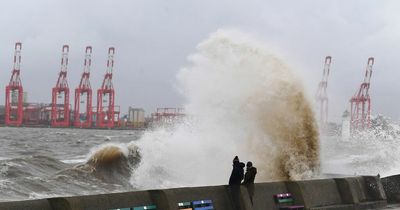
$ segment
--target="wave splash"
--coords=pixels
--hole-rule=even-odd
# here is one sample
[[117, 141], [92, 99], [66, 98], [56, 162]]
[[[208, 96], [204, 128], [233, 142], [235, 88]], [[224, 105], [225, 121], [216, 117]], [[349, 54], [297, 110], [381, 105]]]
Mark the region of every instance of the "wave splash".
[[[231, 166], [231, 161], [234, 155], [239, 155], [242, 161], [252, 160], [259, 169], [258, 181], [306, 179], [312, 177], [319, 172], [319, 134], [311, 107], [300, 81], [284, 62], [268, 50], [266, 46], [251, 35], [235, 30], [219, 30], [197, 46], [197, 52], [189, 57], [189, 66], [180, 70], [177, 76], [179, 83], [178, 87], [186, 99], [185, 111], [191, 118], [171, 131], [163, 129], [145, 133], [138, 144], [143, 155], [143, 162], [134, 173], [132, 182], [145, 188], [197, 185], [206, 184], [219, 184], [227, 182]], [[158, 177], [150, 181], [145, 178], [151, 174]], [[156, 169], [163, 172], [158, 175], [153, 173]]]
[[107, 144], [99, 146], [98, 148], [94, 148], [86, 163], [80, 164], [64, 171], [59, 172], [59, 174], [67, 174], [76, 176], [78, 179], [84, 174], [92, 179], [96, 179], [101, 180], [102, 183], [110, 184], [117, 184], [129, 186], [129, 180], [132, 172], [136, 167], [140, 161], [141, 157], [138, 151], [138, 147], [131, 143], [127, 145]]
[[340, 133], [335, 136], [322, 135], [321, 138], [321, 154], [323, 173], [332, 173], [352, 175], [375, 175], [379, 174], [383, 177], [398, 174], [400, 173], [399, 167], [400, 157], [399, 153], [400, 143], [400, 125], [398, 121], [395, 121], [384, 115], [379, 114], [375, 116], [371, 116], [371, 126], [369, 129], [355, 133], [351, 138], [341, 138]]

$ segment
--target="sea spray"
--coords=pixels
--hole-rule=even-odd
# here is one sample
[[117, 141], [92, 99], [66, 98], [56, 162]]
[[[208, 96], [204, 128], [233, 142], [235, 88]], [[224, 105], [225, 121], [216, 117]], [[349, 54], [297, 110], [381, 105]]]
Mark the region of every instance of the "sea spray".
[[141, 164], [132, 176], [132, 183], [140, 188], [170, 187], [212, 184], [226, 184], [229, 177], [232, 158], [238, 154], [241, 161], [253, 161], [259, 170], [256, 181], [264, 181], [311, 178], [319, 169], [319, 150], [318, 133], [313, 113], [300, 81], [284, 62], [268, 51], [266, 46], [250, 35], [236, 30], [219, 30], [197, 46], [197, 52], [189, 57], [189, 66], [181, 69], [177, 76], [179, 88], [186, 100], [184, 108], [190, 119], [172, 129], [160, 129], [145, 133], [138, 143], [142, 156]]
[[322, 173], [331, 173], [351, 175], [375, 175], [379, 174], [383, 177], [400, 173], [400, 157], [399, 153], [400, 137], [400, 124], [386, 116], [379, 114], [375, 116], [371, 115], [371, 127], [366, 130], [360, 131], [348, 139], [343, 139], [338, 136], [321, 135], [321, 157]]

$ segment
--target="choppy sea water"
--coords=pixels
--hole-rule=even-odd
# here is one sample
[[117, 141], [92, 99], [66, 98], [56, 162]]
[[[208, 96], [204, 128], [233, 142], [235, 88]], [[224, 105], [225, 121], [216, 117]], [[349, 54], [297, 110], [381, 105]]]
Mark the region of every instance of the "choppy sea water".
[[[123, 149], [133, 145], [142, 145], [146, 139], [141, 139], [143, 131], [98, 130], [74, 129], [34, 128], [14, 128], [0, 127], [0, 201], [23, 200], [58, 196], [81, 195], [130, 191], [143, 189], [186, 186], [184, 181], [171, 183], [174, 174], [168, 169], [148, 158], [140, 161], [140, 156], [133, 160], [127, 159], [114, 161], [108, 166], [106, 160], [92, 159], [99, 153], [102, 157], [107, 156], [112, 158], [114, 152], [113, 147], [117, 147], [126, 152], [123, 157], [129, 157], [130, 152], [136, 149]], [[400, 167], [399, 142], [396, 138], [388, 139], [353, 139], [345, 142], [339, 137], [326, 137], [322, 136], [320, 142], [321, 164], [322, 178], [324, 174], [335, 175], [377, 175], [386, 176], [398, 173]], [[142, 161], [141, 167], [155, 166], [146, 176], [159, 181], [151, 182], [140, 180], [136, 183], [132, 182], [132, 176], [140, 176], [142, 169], [136, 170], [137, 164]], [[162, 153], [163, 148], [155, 146], [152, 151], [153, 155]], [[220, 167], [229, 166], [229, 159], [225, 162], [213, 163]], [[206, 183], [214, 184], [211, 177], [203, 177]], [[227, 179], [231, 170], [227, 167], [225, 176]], [[221, 180], [217, 184], [226, 184]]]
[[121, 162], [116, 163], [111, 167], [107, 166], [101, 167], [94, 164], [90, 165], [87, 162], [95, 153], [105, 147], [125, 145], [138, 139], [140, 135], [140, 131], [95, 130], [67, 129], [41, 128], [16, 128], [0, 127], [0, 201], [31, 199], [56, 196], [61, 195], [76, 195], [102, 193], [117, 192], [126, 191], [135, 189], [129, 183], [130, 173], [131, 169], [129, 165]]

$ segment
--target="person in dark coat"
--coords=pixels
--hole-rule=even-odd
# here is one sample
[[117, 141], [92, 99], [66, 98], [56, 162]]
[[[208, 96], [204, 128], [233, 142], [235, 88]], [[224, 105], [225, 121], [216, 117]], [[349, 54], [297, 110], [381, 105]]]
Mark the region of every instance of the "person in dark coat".
[[253, 204], [254, 188], [254, 183], [255, 177], [257, 173], [257, 169], [254, 167], [253, 166], [252, 162], [248, 161], [246, 165], [246, 172], [244, 176], [244, 180], [242, 184], [246, 186], [249, 194], [251, 203]]
[[240, 185], [242, 180], [243, 180], [244, 174], [244, 170], [245, 164], [241, 162], [239, 162], [239, 160], [238, 156], [235, 156], [234, 160], [233, 158], [233, 167], [231, 175], [229, 180], [229, 184], [230, 186], [235, 185]]

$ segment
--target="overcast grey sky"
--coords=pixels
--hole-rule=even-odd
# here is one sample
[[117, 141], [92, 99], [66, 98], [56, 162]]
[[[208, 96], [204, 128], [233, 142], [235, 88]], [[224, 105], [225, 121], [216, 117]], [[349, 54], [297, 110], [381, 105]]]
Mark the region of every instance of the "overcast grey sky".
[[348, 104], [348, 100], [361, 83], [368, 56], [372, 56], [376, 59], [372, 78], [371, 95], [373, 99], [373, 113], [382, 113], [396, 119], [400, 119], [400, 91], [400, 71], [398, 64], [400, 49], [400, 1], [376, 0], [301, 0], [258, 1], [220, 0], [153, 0], [69, 0], [61, 1], [49, 0], [21, 1], [15, 0], [3, 2], [0, 11], [0, 103], [4, 103], [4, 89], [9, 79], [12, 65], [14, 43], [19, 40], [23, 43], [21, 76], [24, 88], [28, 93], [30, 102], [51, 102], [51, 89], [55, 84], [60, 67], [61, 48], [63, 44], [70, 44], [70, 61], [68, 77], [71, 90], [77, 86], [83, 69], [84, 48], [88, 45], [93, 46], [93, 61], [91, 79], [92, 86], [95, 90], [100, 86], [105, 70], [107, 47], [112, 46], [116, 47], [114, 83], [116, 90], [116, 103], [122, 106], [124, 112], [128, 106], [143, 107], [149, 113], [157, 107], [180, 107], [183, 101], [175, 88], [175, 76], [179, 69], [187, 64], [187, 56], [195, 51], [195, 46], [218, 28], [235, 28], [254, 34], [267, 43], [276, 48], [285, 60], [302, 75], [308, 91], [313, 95], [322, 72], [323, 60], [326, 55], [331, 55], [333, 59], [331, 75], [329, 79], [330, 111], [330, 119], [337, 120]]

